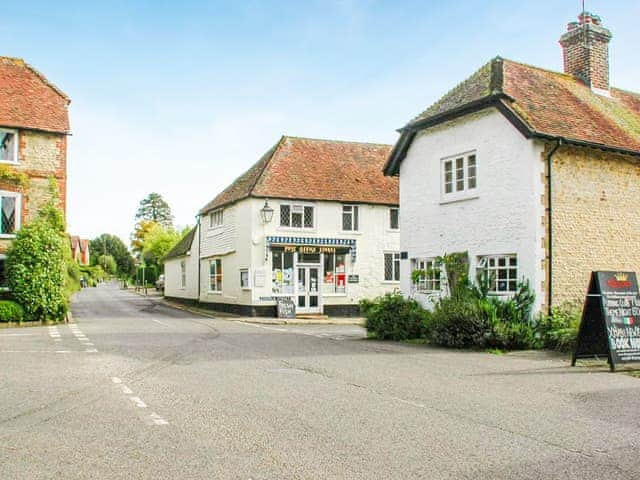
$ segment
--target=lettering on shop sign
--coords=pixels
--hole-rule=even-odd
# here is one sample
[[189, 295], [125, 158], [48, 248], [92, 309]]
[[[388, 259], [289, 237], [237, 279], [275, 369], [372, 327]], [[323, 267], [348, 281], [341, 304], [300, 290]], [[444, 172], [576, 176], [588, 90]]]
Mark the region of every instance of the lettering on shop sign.
[[320, 246], [305, 246], [287, 245], [283, 247], [285, 253], [289, 253], [296, 252], [306, 254], [329, 253], [336, 253], [336, 247]]
[[591, 358], [605, 355], [613, 372], [617, 363], [640, 362], [640, 296], [635, 272], [615, 272], [599, 271], [592, 272], [588, 291], [581, 319], [576, 347], [572, 359], [572, 367], [578, 358]]
[[291, 319], [295, 318], [296, 314], [296, 309], [295, 304], [291, 298], [285, 297], [279, 297], [276, 299], [277, 303], [277, 314], [278, 318], [287, 318]]

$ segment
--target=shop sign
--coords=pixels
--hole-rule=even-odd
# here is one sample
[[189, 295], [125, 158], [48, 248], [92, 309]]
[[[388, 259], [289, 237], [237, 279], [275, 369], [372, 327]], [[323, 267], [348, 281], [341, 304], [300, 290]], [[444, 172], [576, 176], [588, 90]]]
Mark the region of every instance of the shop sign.
[[286, 245], [283, 247], [285, 253], [289, 253], [296, 252], [306, 254], [331, 253], [336, 253], [336, 247], [322, 246], [317, 246], [295, 245]]
[[348, 283], [352, 284], [356, 284], [359, 283], [359, 275], [351, 274], [352, 275], [348, 275]]
[[607, 357], [613, 372], [617, 363], [634, 362], [640, 362], [640, 296], [635, 272], [612, 272], [600, 271], [591, 273], [591, 278], [580, 325], [576, 347], [572, 359], [572, 366], [575, 366], [576, 359], [580, 358]]

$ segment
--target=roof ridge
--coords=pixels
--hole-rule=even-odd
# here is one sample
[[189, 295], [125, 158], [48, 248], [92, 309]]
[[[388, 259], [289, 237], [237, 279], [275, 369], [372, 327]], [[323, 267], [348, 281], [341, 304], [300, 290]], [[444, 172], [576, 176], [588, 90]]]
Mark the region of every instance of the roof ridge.
[[383, 143], [371, 142], [366, 142], [346, 140], [341, 140], [322, 138], [309, 137], [305, 137], [289, 135], [283, 135], [282, 138], [302, 140], [307, 140], [321, 142], [333, 143], [337, 143], [361, 145], [369, 145], [384, 146], [388, 147], [393, 145]]
[[534, 65], [524, 62], [514, 60], [510, 59], [502, 58], [503, 61], [529, 68], [549, 73], [568, 78], [569, 79], [575, 79], [574, 75], [569, 74], [559, 71]]

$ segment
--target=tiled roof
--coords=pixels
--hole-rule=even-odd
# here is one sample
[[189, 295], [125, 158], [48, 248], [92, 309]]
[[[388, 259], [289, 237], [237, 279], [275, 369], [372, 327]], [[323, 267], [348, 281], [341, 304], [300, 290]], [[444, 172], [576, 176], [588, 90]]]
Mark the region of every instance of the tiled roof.
[[33, 129], [64, 133], [70, 133], [67, 105], [71, 102], [69, 98], [49, 81], [40, 73], [21, 59], [6, 57], [0, 57], [0, 126]]
[[278, 198], [308, 200], [319, 200], [394, 205], [398, 205], [398, 179], [383, 177], [382, 168], [391, 150], [391, 146], [387, 145], [314, 139], [283, 136], [280, 141], [255, 164], [201, 210], [200, 214], [247, 197]]
[[[476, 104], [483, 108], [490, 106], [488, 101], [493, 99], [514, 114], [530, 136], [545, 138], [560, 138], [572, 142], [640, 154], [640, 94], [628, 92], [614, 88], [610, 88], [610, 97], [594, 92], [580, 80], [572, 76], [496, 57], [411, 121], [403, 130], [404, 134], [447, 120], [449, 115], [457, 111], [464, 112], [466, 107]], [[398, 165], [408, 146], [406, 139], [401, 138], [385, 168], [386, 174], [397, 174]]]
[[164, 260], [178, 257], [183, 256], [187, 254], [191, 248], [196, 231], [196, 227], [194, 227], [165, 255]]

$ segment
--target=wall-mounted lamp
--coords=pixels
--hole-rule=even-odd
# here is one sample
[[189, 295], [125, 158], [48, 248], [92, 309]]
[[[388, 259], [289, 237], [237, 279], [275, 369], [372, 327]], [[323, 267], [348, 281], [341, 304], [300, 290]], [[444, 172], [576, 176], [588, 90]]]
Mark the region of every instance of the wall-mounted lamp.
[[265, 204], [264, 205], [260, 211], [260, 215], [263, 222], [264, 223], [270, 223], [273, 217], [274, 211], [274, 209], [269, 206], [268, 201], [269, 200], [265, 200]]

